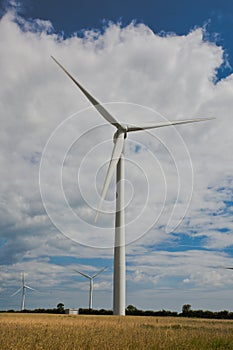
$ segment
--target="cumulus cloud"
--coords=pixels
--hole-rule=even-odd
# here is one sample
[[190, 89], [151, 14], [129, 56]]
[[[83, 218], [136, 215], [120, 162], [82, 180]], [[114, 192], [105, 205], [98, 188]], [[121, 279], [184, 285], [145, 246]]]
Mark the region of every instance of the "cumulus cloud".
[[[211, 267], [232, 262], [227, 250], [222, 254], [217, 250], [232, 247], [232, 107], [233, 79], [231, 75], [220, 81], [216, 79], [217, 70], [223, 62], [223, 48], [203, 39], [203, 29], [198, 28], [183, 36], [173, 35], [159, 36], [143, 24], [132, 23], [124, 28], [117, 24], [110, 23], [103, 33], [96, 31], [84, 31], [82, 38], [75, 35], [65, 39], [55, 33], [51, 22], [39, 20], [27, 21], [10, 11], [0, 19], [0, 37], [1, 53], [0, 70], [3, 83], [0, 88], [0, 101], [2, 112], [0, 168], [1, 172], [0, 231], [1, 263], [9, 280], [16, 274], [30, 266], [30, 274], [43, 275], [41, 282], [52, 286], [56, 275], [63, 279], [68, 274], [71, 283], [72, 277], [66, 268], [50, 261], [51, 257], [69, 256], [75, 259], [93, 258], [91, 269], [99, 257], [112, 263], [112, 254], [114, 213], [114, 182], [111, 187], [103, 208], [108, 214], [102, 215], [96, 227], [93, 220], [112, 147], [113, 128], [105, 124], [102, 118], [50, 58], [51, 53], [65, 65], [67, 69], [121, 121], [130, 123], [198, 117], [217, 117], [214, 121], [132, 135], [126, 141], [126, 210], [129, 271], [129, 281], [142, 289], [144, 284], [141, 258], [146, 254], [144, 263], [149, 287], [173, 284], [175, 278], [179, 279], [180, 285], [198, 288], [206, 282], [214, 287], [224, 286], [225, 274], [221, 271], [211, 273]], [[157, 258], [153, 251], [159, 245], [168, 243], [177, 247], [178, 234], [189, 238], [187, 254], [172, 254], [166, 250]], [[203, 274], [192, 268], [188, 275], [180, 266], [197, 266], [206, 254], [196, 246], [188, 247], [197, 238], [202, 250], [215, 249], [214, 253], [207, 256], [212, 262]], [[175, 232], [169, 234], [165, 229], [173, 212], [173, 226], [179, 225]], [[98, 286], [111, 286], [111, 277], [109, 272]], [[42, 158], [42, 182], [39, 187], [39, 167]], [[51, 283], [45, 282], [48, 272]], [[45, 206], [40, 197], [41, 187]], [[162, 267], [163, 259], [169, 262]], [[185, 246], [187, 239], [179, 242]], [[177, 208], [173, 209], [178, 197]], [[84, 247], [74, 242], [83, 243]]]

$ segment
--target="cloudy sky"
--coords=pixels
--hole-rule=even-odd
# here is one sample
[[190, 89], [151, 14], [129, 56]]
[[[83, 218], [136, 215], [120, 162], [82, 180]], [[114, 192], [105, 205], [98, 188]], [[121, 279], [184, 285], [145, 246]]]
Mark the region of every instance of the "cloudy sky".
[[233, 310], [233, 273], [223, 267], [233, 267], [233, 189], [232, 135], [233, 127], [233, 47], [232, 43], [233, 5], [230, 1], [175, 1], [133, 1], [77, 1], [69, 0], [64, 3], [26, 0], [19, 2], [0, 1], [0, 44], [1, 48], [0, 71], [1, 75], [0, 96], [1, 111], [0, 196], [0, 310], [19, 309], [21, 295], [11, 296], [21, 285], [21, 273], [25, 272], [26, 283], [38, 291], [28, 291], [25, 308], [54, 307], [61, 301], [68, 307], [88, 307], [88, 282], [73, 269], [92, 274], [105, 266], [109, 268], [96, 278], [93, 305], [97, 308], [112, 308], [112, 291], [115, 189], [113, 179], [97, 223], [94, 218], [113, 145], [112, 139], [115, 129], [104, 120], [49, 56], [54, 56], [121, 122], [135, 123], [204, 117], [217, 118], [211, 121], [136, 133], [128, 136], [125, 147], [126, 168], [125, 175], [126, 248], [127, 260], [127, 290], [126, 305], [131, 304], [144, 309], [167, 309], [179, 311], [184, 303], [190, 303], [194, 309]]

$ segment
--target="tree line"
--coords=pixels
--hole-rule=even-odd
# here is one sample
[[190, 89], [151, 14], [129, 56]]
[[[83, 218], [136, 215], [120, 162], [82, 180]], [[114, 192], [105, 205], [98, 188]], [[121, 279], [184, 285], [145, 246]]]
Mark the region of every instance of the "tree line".
[[[148, 310], [141, 310], [132, 305], [128, 305], [126, 309], [126, 315], [137, 316], [157, 316], [188, 317], [197, 318], [220, 319], [233, 319], [233, 313], [226, 310], [220, 311], [215, 311], [215, 312], [207, 310], [192, 310], [190, 304], [184, 304], [182, 307], [182, 312], [180, 313], [173, 311], [165, 310], [163, 309], [158, 311]], [[108, 310], [102, 309], [98, 310], [90, 309], [92, 310], [79, 308], [79, 314], [83, 314], [104, 315], [111, 315], [113, 310]]]
[[129, 305], [126, 309], [126, 314], [128, 315], [143, 316], [163, 316], [184, 317], [200, 318], [219, 319], [233, 319], [233, 312], [230, 312], [226, 310], [220, 311], [215, 311], [215, 312], [207, 310], [192, 310], [190, 304], [184, 304], [182, 307], [182, 311], [181, 313], [170, 311], [164, 310], [156, 311], [148, 310], [146, 311], [142, 310], [138, 310], [135, 306], [131, 305]]
[[[165, 310], [163, 309], [158, 311], [148, 310], [141, 310], [132, 305], [128, 305], [126, 309], [126, 315], [133, 316], [157, 316], [188, 317], [197, 318], [220, 319], [233, 319], [233, 312], [225, 310], [221, 311], [197, 310], [192, 310], [190, 304], [184, 304], [182, 307], [182, 312], [180, 313], [173, 311]], [[8, 312], [31, 313], [40, 313], [61, 314], [65, 314], [65, 309], [63, 303], [59, 303], [56, 308], [48, 309], [43, 308], [39, 308], [32, 310], [15, 311], [15, 310], [0, 311], [1, 312]], [[100, 310], [93, 309], [79, 308], [79, 314], [92, 315], [113, 315], [113, 310], [99, 309]]]

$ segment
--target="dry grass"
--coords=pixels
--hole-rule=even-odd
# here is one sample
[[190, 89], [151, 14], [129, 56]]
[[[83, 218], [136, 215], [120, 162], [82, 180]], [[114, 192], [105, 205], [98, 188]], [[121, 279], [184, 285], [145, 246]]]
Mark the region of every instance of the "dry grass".
[[233, 349], [233, 321], [207, 320], [181, 318], [159, 317], [133, 317], [91, 316], [46, 315], [38, 314], [0, 314], [0, 349], [3, 350], [55, 350], [92, 349], [111, 350], [118, 349], [120, 350], [127, 349], [184, 350], [188, 349], [209, 350], [220, 349], [224, 350]]

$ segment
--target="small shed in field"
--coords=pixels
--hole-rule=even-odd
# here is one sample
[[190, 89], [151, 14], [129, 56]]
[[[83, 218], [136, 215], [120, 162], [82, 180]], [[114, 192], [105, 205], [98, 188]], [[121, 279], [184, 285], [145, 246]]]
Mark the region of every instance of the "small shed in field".
[[68, 308], [70, 309], [65, 309], [65, 314], [74, 315], [78, 315], [79, 314], [79, 310], [74, 308]]

